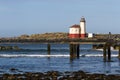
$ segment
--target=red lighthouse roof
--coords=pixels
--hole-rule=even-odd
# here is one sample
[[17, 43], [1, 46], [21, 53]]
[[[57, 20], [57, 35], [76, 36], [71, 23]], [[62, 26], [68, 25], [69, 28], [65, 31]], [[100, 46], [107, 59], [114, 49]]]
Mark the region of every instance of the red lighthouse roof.
[[70, 27], [71, 28], [80, 28], [80, 25], [75, 24]]

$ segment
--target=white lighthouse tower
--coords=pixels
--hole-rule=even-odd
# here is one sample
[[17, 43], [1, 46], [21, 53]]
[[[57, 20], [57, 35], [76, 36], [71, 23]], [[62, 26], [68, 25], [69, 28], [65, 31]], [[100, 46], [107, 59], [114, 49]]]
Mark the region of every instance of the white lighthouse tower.
[[85, 38], [86, 36], [86, 22], [84, 17], [82, 17], [80, 21], [80, 25], [81, 31], [80, 36], [81, 38]]
[[69, 38], [85, 38], [86, 36], [86, 22], [84, 17], [82, 17], [80, 21], [80, 25], [76, 25], [76, 24], [70, 27], [69, 30]]

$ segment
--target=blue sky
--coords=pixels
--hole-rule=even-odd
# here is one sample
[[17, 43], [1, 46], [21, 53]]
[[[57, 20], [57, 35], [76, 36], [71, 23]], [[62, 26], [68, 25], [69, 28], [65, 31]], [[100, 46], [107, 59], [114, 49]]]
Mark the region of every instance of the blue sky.
[[52, 32], [67, 32], [69, 31], [69, 27], [74, 24], [79, 24], [80, 19], [83, 15], [86, 19], [86, 29], [89, 34], [89, 32], [96, 33], [106, 33], [110, 32], [115, 33], [120, 33], [120, 4], [119, 6], [120, 0], [0, 0], [0, 37], [11, 37], [18, 36], [24, 34], [29, 34], [27, 35], [34, 34]]

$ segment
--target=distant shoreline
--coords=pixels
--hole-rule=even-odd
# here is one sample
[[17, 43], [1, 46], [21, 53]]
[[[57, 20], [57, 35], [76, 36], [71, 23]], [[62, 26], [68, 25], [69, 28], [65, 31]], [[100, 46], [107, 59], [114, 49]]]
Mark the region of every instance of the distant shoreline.
[[6, 39], [0, 40], [0, 44], [3, 43], [73, 43], [71, 42], [78, 43], [94, 43], [92, 42], [96, 43], [94, 42], [98, 43], [102, 43], [106, 42], [106, 39], [100, 39], [102, 40], [98, 39], [99, 40], [95, 39], [71, 39], [67, 38], [69, 39], [57, 39], [49, 40], [45, 40], [44, 39], [42, 40], [43, 39], [39, 40], [35, 39], [37, 40], [29, 39], [16, 39], [12, 40], [14, 39], [8, 39], [10, 40]]
[[[78, 42], [106, 42], [108, 40], [109, 36], [108, 34], [94, 34], [96, 35], [92, 38], [86, 38], [82, 39], [82, 38], [75, 39], [71, 39], [68, 37], [68, 33], [57, 32], [55, 33], [51, 33], [37, 34], [28, 35], [26, 34], [16, 37], [6, 38], [0, 38], [0, 43], [63, 43]], [[120, 34], [111, 34], [111, 39], [116, 41], [120, 41]]]

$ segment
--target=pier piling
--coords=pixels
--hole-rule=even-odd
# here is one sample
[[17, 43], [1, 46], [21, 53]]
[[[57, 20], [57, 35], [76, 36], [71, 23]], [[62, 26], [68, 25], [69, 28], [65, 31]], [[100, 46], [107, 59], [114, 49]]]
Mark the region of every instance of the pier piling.
[[119, 47], [118, 57], [120, 60], [120, 44]]
[[106, 45], [104, 45], [103, 50], [103, 60], [106, 61]]
[[47, 44], [47, 49], [49, 55], [51, 50], [51, 45], [49, 44]]
[[73, 44], [70, 44], [70, 59], [73, 59]]
[[77, 44], [77, 58], [79, 58], [79, 44]]
[[73, 53], [76, 58], [76, 54], [77, 50], [76, 52], [77, 48], [76, 50], [76, 44], [73, 44]]
[[70, 58], [77, 58], [75, 57], [79, 58], [79, 44], [70, 44]]
[[74, 57], [74, 44], [70, 44], [70, 59], [73, 59]]
[[[106, 61], [110, 62], [111, 60], [111, 44], [110, 43], [106, 43], [103, 48], [103, 59], [106, 63]], [[107, 50], [107, 51], [106, 52], [106, 50]]]
[[111, 61], [111, 48], [109, 47], [111, 47], [109, 43], [108, 46], [108, 61]]

